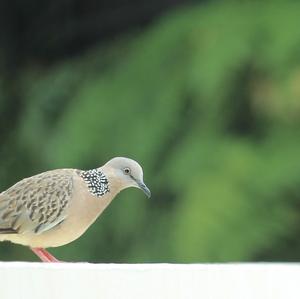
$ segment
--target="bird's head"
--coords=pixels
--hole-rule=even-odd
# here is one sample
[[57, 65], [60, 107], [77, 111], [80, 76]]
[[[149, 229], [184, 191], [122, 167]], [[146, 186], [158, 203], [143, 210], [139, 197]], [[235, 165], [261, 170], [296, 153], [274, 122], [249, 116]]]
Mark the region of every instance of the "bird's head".
[[114, 174], [115, 178], [116, 178], [121, 189], [124, 189], [130, 187], [135, 187], [140, 189], [149, 197], [152, 195], [149, 189], [143, 181], [143, 171], [141, 166], [135, 161], [131, 159], [122, 157], [115, 157], [107, 162], [103, 167], [110, 169]]

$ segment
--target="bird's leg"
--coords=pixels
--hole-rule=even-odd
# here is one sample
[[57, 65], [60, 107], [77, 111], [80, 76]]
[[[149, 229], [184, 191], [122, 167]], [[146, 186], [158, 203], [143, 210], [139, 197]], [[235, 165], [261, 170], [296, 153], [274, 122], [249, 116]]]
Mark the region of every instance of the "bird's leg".
[[44, 262], [61, 262], [58, 260], [46, 250], [43, 248], [29, 248]]

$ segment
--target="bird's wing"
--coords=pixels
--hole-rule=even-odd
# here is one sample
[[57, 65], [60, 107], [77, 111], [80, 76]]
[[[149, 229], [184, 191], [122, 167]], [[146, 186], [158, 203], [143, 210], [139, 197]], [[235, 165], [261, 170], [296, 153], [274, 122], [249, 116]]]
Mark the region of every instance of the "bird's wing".
[[31, 232], [38, 234], [48, 230], [62, 222], [67, 216], [67, 208], [72, 195], [73, 185], [73, 171], [64, 169], [45, 172], [22, 180], [0, 194], [0, 234], [7, 234]]

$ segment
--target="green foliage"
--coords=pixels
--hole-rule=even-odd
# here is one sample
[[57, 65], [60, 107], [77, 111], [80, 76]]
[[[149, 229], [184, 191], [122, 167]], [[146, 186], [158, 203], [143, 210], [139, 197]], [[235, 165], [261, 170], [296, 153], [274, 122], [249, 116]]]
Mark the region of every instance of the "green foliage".
[[[152, 190], [153, 196], [150, 202], [135, 190], [124, 191], [81, 239], [67, 246], [52, 250], [67, 260], [142, 262], [166, 261], [173, 262], [200, 262], [297, 259], [299, 255], [298, 229], [299, 223], [300, 141], [298, 137], [300, 106], [299, 15], [300, 5], [294, 2], [239, 3], [225, 2], [207, 6], [197, 6], [180, 10], [165, 17], [139, 36], [122, 40], [105, 48], [96, 49], [77, 59], [66, 61], [50, 69], [29, 69], [25, 71], [20, 83], [24, 92], [24, 107], [21, 121], [15, 136], [20, 151], [19, 162], [26, 157], [26, 176], [48, 168], [65, 167], [88, 168], [100, 165], [113, 156], [129, 156], [141, 162], [145, 172], [145, 180]], [[18, 177], [7, 164], [5, 173]], [[16, 258], [22, 249], [16, 249], [10, 258]]]

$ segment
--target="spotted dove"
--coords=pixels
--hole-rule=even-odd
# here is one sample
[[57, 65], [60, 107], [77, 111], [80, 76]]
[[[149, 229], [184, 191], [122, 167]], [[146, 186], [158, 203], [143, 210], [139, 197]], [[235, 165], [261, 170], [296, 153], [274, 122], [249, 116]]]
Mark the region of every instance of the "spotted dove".
[[120, 191], [129, 187], [138, 187], [150, 198], [150, 191], [143, 181], [143, 172], [141, 167], [136, 161], [126, 158], [118, 157], [112, 159], [102, 166], [93, 170], [61, 169], [48, 171], [22, 180], [0, 194], [0, 241], [9, 241], [27, 246], [45, 262], [55, 262], [59, 261], [44, 248], [60, 246], [71, 242], [81, 236], [103, 211]]

